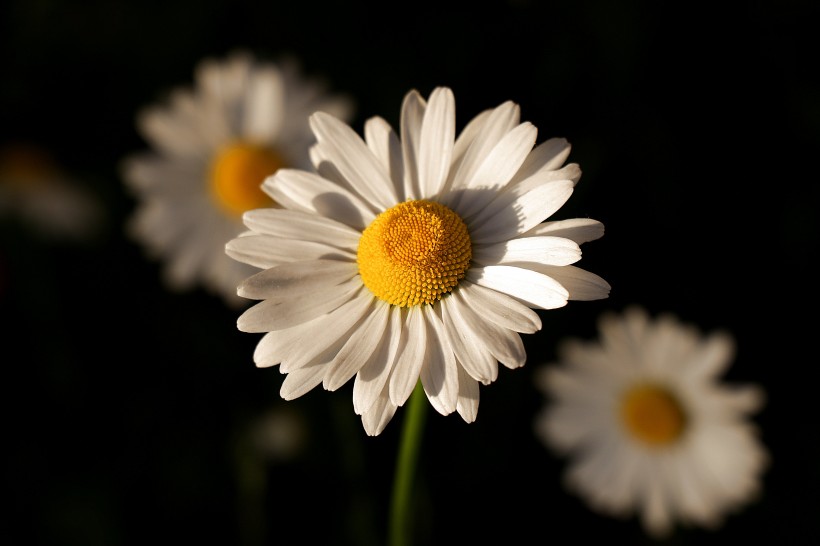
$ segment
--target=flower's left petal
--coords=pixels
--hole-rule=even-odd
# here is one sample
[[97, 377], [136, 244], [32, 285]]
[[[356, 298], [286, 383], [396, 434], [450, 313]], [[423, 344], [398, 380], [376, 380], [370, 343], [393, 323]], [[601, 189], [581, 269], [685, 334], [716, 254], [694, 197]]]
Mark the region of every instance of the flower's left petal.
[[247, 211], [243, 215], [243, 223], [254, 232], [288, 239], [318, 242], [354, 251], [357, 247], [361, 232], [333, 219], [295, 210], [272, 208], [266, 208]]
[[331, 363], [328, 371], [323, 380], [323, 387], [329, 391], [335, 391], [355, 375], [365, 364], [383, 339], [388, 324], [389, 310], [390, 306], [384, 302], [374, 298], [373, 307], [362, 323], [350, 336], [345, 344], [337, 354]]
[[503, 293], [513, 297], [531, 307], [541, 309], [552, 309], [566, 306], [569, 293], [559, 282], [547, 275], [523, 268], [508, 266], [487, 266], [468, 269], [466, 277], [468, 281]]
[[457, 365], [452, 347], [447, 343], [448, 338], [444, 332], [441, 321], [433, 306], [423, 306], [422, 309], [425, 315], [427, 328], [428, 341], [426, 355], [420, 373], [420, 378], [425, 392], [431, 404], [441, 415], [448, 415], [455, 411], [458, 395], [458, 378]]
[[317, 140], [317, 144], [328, 158], [360, 196], [377, 209], [384, 210], [396, 204], [398, 200], [394, 187], [388, 174], [358, 134], [345, 123], [330, 115], [323, 112], [315, 112], [308, 120]]
[[228, 242], [225, 247], [226, 254], [235, 260], [262, 269], [266, 269], [290, 262], [322, 259], [355, 262], [356, 257], [355, 253], [343, 250], [324, 244], [310, 241], [285, 239], [268, 235], [251, 235], [239, 237]]
[[305, 394], [320, 384], [326, 370], [324, 365], [315, 365], [294, 370], [287, 374], [280, 388], [280, 396], [285, 400], [292, 400]]
[[478, 411], [480, 395], [478, 382], [467, 374], [461, 367], [458, 367], [458, 377], [459, 391], [456, 409], [459, 414], [466, 423], [471, 423], [475, 421]]
[[238, 295], [250, 299], [275, 299], [281, 301], [294, 298], [300, 298], [341, 284], [349, 280], [358, 274], [358, 266], [353, 262], [330, 260], [313, 260], [287, 263], [257, 273], [244, 280], [237, 289]]
[[511, 239], [520, 235], [537, 225], [561, 208], [571, 195], [573, 191], [573, 183], [569, 180], [558, 180], [540, 185], [530, 191], [517, 196], [508, 205], [498, 206], [495, 201], [470, 221], [471, 227], [471, 238], [474, 244], [488, 244]]
[[255, 305], [244, 312], [237, 321], [237, 326], [240, 331], [251, 333], [259, 333], [288, 328], [330, 312], [355, 296], [362, 288], [361, 280], [357, 277], [343, 284], [332, 286], [303, 298], [290, 298], [283, 300], [265, 300]]

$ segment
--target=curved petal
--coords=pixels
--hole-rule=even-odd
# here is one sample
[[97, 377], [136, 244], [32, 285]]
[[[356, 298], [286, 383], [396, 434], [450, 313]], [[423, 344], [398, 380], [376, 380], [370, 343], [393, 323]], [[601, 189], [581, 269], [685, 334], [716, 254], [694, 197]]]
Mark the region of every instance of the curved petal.
[[[496, 359], [508, 368], [514, 368], [522, 366], [526, 361], [526, 351], [518, 333], [499, 326], [492, 322], [485, 320], [480, 310], [469, 309], [461, 300], [461, 314], [465, 324], [473, 334], [477, 343], [481, 343]], [[457, 294], [453, 297], [461, 298], [461, 294]]]
[[496, 358], [485, 347], [485, 343], [464, 319], [460, 309], [461, 301], [457, 298], [452, 296], [440, 301], [446, 334], [460, 365], [470, 377], [484, 384], [489, 384], [497, 378], [498, 368]]
[[598, 275], [572, 265], [562, 266], [556, 266], [536, 264], [527, 264], [529, 269], [548, 276], [558, 282], [568, 293], [568, 299], [578, 301], [590, 301], [608, 298], [611, 289], [610, 284]]
[[251, 141], [272, 144], [279, 134], [285, 111], [285, 89], [280, 72], [277, 67], [271, 64], [267, 64], [258, 67], [250, 73], [247, 83], [244, 100], [245, 107], [241, 122], [241, 131], [243, 136]]
[[551, 138], [535, 147], [530, 153], [516, 174], [511, 181], [511, 185], [516, 183], [535, 174], [540, 171], [553, 171], [559, 169], [564, 163], [568, 157], [571, 149], [571, 146], [567, 140], [559, 137], [560, 138]]
[[355, 251], [340, 250], [339, 248], [311, 241], [282, 239], [269, 235], [250, 235], [236, 238], [228, 242], [225, 247], [226, 254], [235, 260], [262, 269], [266, 269], [295, 261], [303, 261], [323, 259], [354, 263], [356, 259]]
[[385, 387], [385, 392], [382, 393], [366, 412], [362, 414], [362, 421], [363, 427], [368, 435], [372, 436], [376, 436], [382, 432], [397, 410], [397, 406], [391, 402]]
[[459, 394], [456, 409], [462, 418], [467, 423], [473, 423], [477, 417], [480, 395], [478, 382], [467, 374], [463, 369], [459, 367], [458, 372]]
[[320, 365], [316, 365], [295, 370], [287, 374], [280, 388], [280, 396], [285, 400], [292, 400], [305, 394], [320, 384], [325, 372], [325, 366]]

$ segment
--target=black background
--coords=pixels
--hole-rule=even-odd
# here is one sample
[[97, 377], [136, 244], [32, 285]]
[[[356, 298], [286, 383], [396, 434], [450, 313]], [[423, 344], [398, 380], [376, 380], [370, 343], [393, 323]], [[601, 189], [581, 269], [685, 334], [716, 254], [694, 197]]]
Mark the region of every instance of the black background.
[[[817, 543], [820, 460], [813, 375], [816, 364], [817, 152], [820, 139], [820, 89], [816, 55], [817, 3], [806, 1], [725, 3], [628, 1], [439, 3], [299, 2], [6, 0], [0, 8], [0, 143], [31, 141], [49, 150], [99, 198], [107, 211], [104, 231], [82, 244], [42, 240], [23, 223], [6, 217], [0, 224], [3, 287], [0, 291], [3, 453], [0, 540], [4, 545], [279, 544], [383, 544], [392, 476], [404, 412], [401, 408], [382, 436], [367, 437], [352, 409], [352, 382], [332, 394], [319, 388], [290, 403], [278, 398], [282, 374], [253, 367], [252, 351], [260, 336], [236, 330], [237, 312], [205, 292], [169, 293], [159, 280], [159, 264], [146, 259], [140, 246], [124, 236], [123, 223], [136, 205], [122, 186], [117, 164], [124, 156], [147, 147], [134, 128], [134, 113], [176, 86], [189, 85], [198, 60], [244, 48], [269, 58], [296, 55], [306, 71], [357, 100], [355, 130], [371, 115], [381, 115], [397, 128], [401, 99], [413, 87], [425, 95], [442, 84], [455, 92], [458, 128], [482, 110], [512, 99], [539, 129], [539, 142], [556, 135], [568, 138], [584, 174], [572, 197], [555, 218], [592, 217], [605, 223], [605, 237], [585, 245], [580, 266], [604, 277], [612, 286], [611, 298], [542, 313], [543, 331], [525, 338], [529, 361], [521, 370], [502, 369], [495, 384], [484, 388], [476, 423], [429, 411], [415, 483], [420, 499], [414, 527], [419, 545], [498, 540], [511, 544], [596, 540], [650, 544], [636, 521], [600, 517], [561, 487], [562, 462], [532, 435], [532, 421], [544, 400], [532, 385], [533, 370], [555, 358], [555, 342], [567, 336], [592, 338], [598, 313], [640, 303], [653, 314], [669, 311], [706, 332], [726, 328], [737, 339], [738, 353], [726, 381], [760, 384], [767, 392], [767, 406], [754, 417], [772, 459], [761, 497], [745, 506], [718, 531], [681, 528], [667, 544], [724, 544], [754, 539], [785, 544]], [[236, 461], [237, 439], [248, 423], [268, 408], [295, 410], [307, 423], [307, 445], [298, 460], [266, 464], [262, 497], [256, 505], [240, 492]]]

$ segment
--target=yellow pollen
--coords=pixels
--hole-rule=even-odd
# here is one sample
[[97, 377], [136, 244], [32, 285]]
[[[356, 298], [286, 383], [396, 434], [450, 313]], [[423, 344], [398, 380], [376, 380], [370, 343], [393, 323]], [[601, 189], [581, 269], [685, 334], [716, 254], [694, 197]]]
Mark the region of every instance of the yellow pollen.
[[432, 304], [454, 289], [467, 272], [472, 256], [472, 245], [466, 225], [456, 213], [442, 204], [425, 200], [411, 200], [397, 205], [381, 213], [363, 232], [359, 242], [357, 262], [363, 283], [375, 296], [390, 304], [405, 307], [423, 304]]
[[217, 155], [212, 164], [211, 173], [211, 186], [212, 194], [219, 205], [230, 214], [240, 216], [246, 211], [272, 205], [272, 200], [260, 189], [264, 179], [285, 165], [279, 154], [268, 148], [244, 142], [239, 142], [223, 148]]
[[656, 447], [668, 445], [679, 439], [686, 427], [686, 414], [678, 398], [666, 388], [650, 384], [642, 384], [628, 390], [622, 400], [620, 411], [620, 416], [625, 427], [633, 437], [651, 446]]

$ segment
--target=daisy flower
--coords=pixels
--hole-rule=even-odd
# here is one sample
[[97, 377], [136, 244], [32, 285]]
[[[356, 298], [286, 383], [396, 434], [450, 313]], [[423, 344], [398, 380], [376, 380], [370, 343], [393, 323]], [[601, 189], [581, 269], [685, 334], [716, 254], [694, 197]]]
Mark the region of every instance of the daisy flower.
[[236, 296], [236, 285], [255, 270], [226, 257], [224, 244], [244, 230], [240, 216], [247, 210], [270, 205], [270, 198], [259, 189], [264, 178], [282, 167], [303, 168], [310, 166], [309, 149], [314, 139], [307, 123], [307, 116], [318, 108], [346, 118], [352, 110], [351, 102], [345, 97], [326, 94], [322, 82], [308, 80], [301, 75], [294, 59], [276, 63], [261, 61], [241, 50], [223, 60], [205, 59], [195, 68], [195, 86], [175, 89], [164, 103], [151, 105], [137, 115], [137, 128], [153, 149], [127, 157], [122, 167], [123, 180], [139, 201], [127, 228], [132, 237], [141, 242], [152, 258], [164, 260], [163, 277], [170, 289], [181, 291], [200, 284], [211, 292], [223, 296], [227, 303], [241, 305], [247, 301]]
[[764, 393], [757, 385], [731, 386], [719, 384], [718, 378], [728, 367], [734, 352], [733, 338], [724, 331], [702, 336], [693, 326], [684, 324], [671, 314], [663, 314], [652, 321], [644, 308], [632, 305], [620, 316], [608, 312], [599, 320], [600, 340], [592, 342], [566, 340], [558, 349], [561, 365], [544, 366], [536, 375], [537, 386], [552, 400], [535, 419], [536, 434], [559, 454], [574, 457], [566, 473], [566, 486], [602, 513], [625, 518], [637, 512], [646, 531], [657, 539], [670, 534], [675, 522], [714, 529], [720, 525], [725, 515], [751, 499], [761, 488], [760, 475], [768, 463], [768, 453], [759, 442], [755, 426], [746, 418], [763, 405]]
[[534, 333], [542, 327], [536, 309], [556, 309], [570, 301], [606, 298], [611, 287], [601, 277], [572, 265], [581, 258], [580, 244], [603, 236], [603, 224], [590, 218], [544, 222], [568, 200], [581, 173], [578, 164], [563, 165], [571, 148], [565, 139], [553, 138], [534, 148], [538, 130], [529, 122], [520, 122], [520, 106], [510, 101], [476, 115], [456, 138], [454, 96], [450, 88], [434, 88], [427, 101], [414, 89], [403, 98], [399, 134], [380, 116], [365, 121], [364, 138], [328, 112], [314, 112], [309, 121], [318, 142], [310, 151], [316, 172], [284, 168], [265, 180], [263, 190], [282, 207], [248, 211], [243, 217], [248, 230], [225, 245], [228, 255], [261, 269], [238, 286], [238, 295], [259, 301], [238, 318], [240, 331], [263, 334], [253, 356], [258, 367], [277, 365], [286, 376], [279, 394], [289, 401], [320, 385], [332, 392], [354, 377], [353, 405], [368, 435], [378, 435], [420, 382], [431, 405], [444, 416], [457, 411], [468, 424], [476, 419], [480, 386], [496, 380], [499, 362], [510, 369], [524, 365], [526, 356], [520, 333]]
[[0, 151], [0, 217], [20, 221], [34, 232], [43, 237], [54, 240], [88, 241], [99, 233], [104, 217], [102, 204], [94, 195], [80, 184], [80, 179], [64, 170], [47, 149], [33, 144], [17, 142], [5, 145]]

